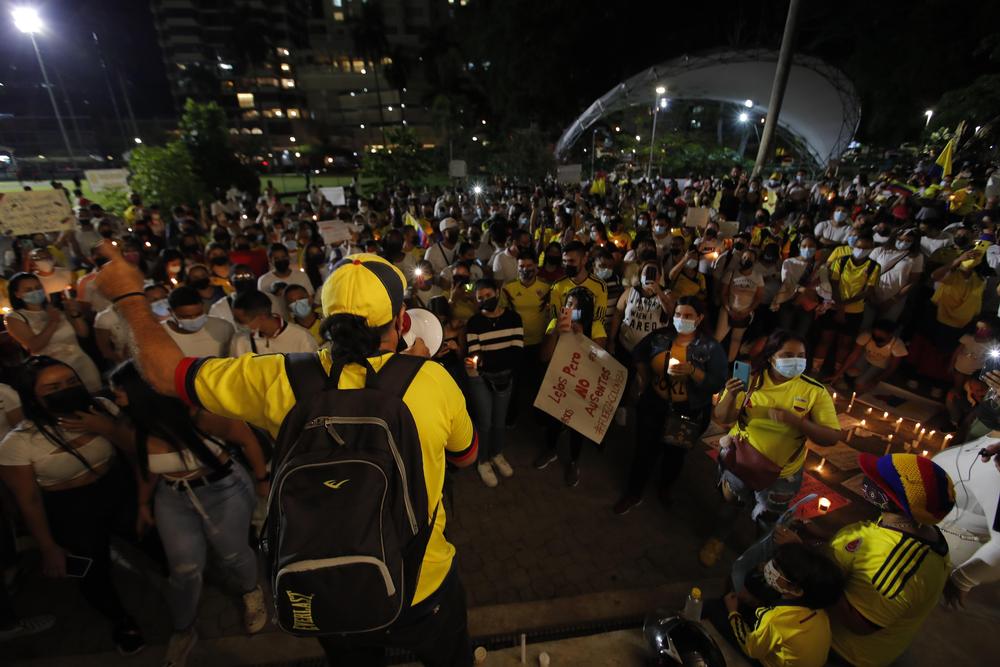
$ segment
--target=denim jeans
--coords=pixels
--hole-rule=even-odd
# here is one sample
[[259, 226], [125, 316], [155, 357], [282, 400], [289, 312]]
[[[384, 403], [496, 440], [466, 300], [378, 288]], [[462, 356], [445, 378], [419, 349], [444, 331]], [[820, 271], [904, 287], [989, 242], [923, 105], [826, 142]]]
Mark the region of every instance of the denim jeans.
[[469, 378], [469, 392], [475, 418], [475, 424], [479, 439], [479, 462], [484, 463], [502, 452], [504, 444], [507, 413], [513, 390], [513, 381], [508, 381], [502, 389], [497, 388], [497, 383], [491, 385], [482, 376]]
[[166, 596], [171, 610], [175, 630], [184, 630], [195, 622], [209, 544], [235, 579], [241, 592], [249, 592], [257, 586], [257, 560], [248, 540], [250, 521], [256, 502], [254, 486], [246, 470], [234, 461], [230, 475], [215, 482], [188, 490], [185, 486], [175, 487], [161, 480], [156, 489], [154, 507], [156, 524], [165, 548], [170, 568], [169, 584]]

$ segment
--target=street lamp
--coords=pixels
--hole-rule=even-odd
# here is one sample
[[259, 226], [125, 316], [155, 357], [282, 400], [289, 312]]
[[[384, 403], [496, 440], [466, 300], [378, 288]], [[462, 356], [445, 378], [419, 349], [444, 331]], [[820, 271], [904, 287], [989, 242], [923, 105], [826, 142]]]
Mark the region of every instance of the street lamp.
[[749, 119], [749, 115], [747, 113], [743, 112], [739, 114], [738, 119], [740, 123], [747, 123]]
[[55, 99], [52, 87], [49, 81], [42, 57], [35, 38], [35, 34], [42, 31], [43, 23], [36, 9], [22, 6], [13, 8], [11, 15], [16, 28], [21, 32], [29, 35], [36, 55], [43, 79], [44, 85], [48, 93], [65, 146], [69, 158], [74, 169], [76, 168], [76, 162], [64, 124]]
[[926, 118], [925, 127], [929, 126], [929, 123], [934, 113], [935, 112], [931, 109], [926, 109], [928, 110], [925, 110], [924, 114]]
[[659, 108], [666, 108], [666, 98], [662, 97], [666, 94], [666, 89], [663, 85], [655, 87], [656, 101], [653, 107], [653, 119], [651, 135], [650, 152], [647, 168], [646, 178], [648, 181], [651, 177], [651, 170], [655, 141], [655, 136], [657, 117]]

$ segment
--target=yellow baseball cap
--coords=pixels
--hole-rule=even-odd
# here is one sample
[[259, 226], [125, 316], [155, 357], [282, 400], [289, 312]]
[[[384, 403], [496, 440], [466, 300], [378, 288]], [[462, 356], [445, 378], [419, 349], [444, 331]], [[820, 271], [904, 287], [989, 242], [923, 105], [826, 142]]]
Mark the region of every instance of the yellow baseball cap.
[[392, 321], [402, 308], [406, 281], [403, 272], [377, 254], [363, 253], [344, 258], [334, 266], [321, 291], [321, 304], [323, 315], [348, 314], [363, 317], [371, 328], [382, 326]]

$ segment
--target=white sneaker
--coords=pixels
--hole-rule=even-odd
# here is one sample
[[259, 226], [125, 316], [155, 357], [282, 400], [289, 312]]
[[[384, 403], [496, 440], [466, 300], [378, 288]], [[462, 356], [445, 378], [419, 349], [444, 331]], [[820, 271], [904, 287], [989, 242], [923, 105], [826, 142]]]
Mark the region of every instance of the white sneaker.
[[625, 427], [627, 424], [627, 409], [623, 406], [617, 409], [615, 413], [615, 422], [618, 426]]
[[195, 627], [192, 625], [188, 630], [173, 633], [168, 643], [162, 665], [162, 667], [185, 667], [188, 655], [197, 641], [198, 637]]
[[244, 623], [245, 631], [249, 634], [254, 634], [262, 630], [266, 623], [267, 619], [267, 612], [265, 607], [262, 589], [258, 585], [255, 589], [243, 595], [244, 613]]
[[498, 479], [490, 462], [477, 464], [477, 470], [482, 480], [487, 487], [493, 488], [498, 486]]
[[513, 469], [502, 453], [493, 457], [492, 460], [493, 465], [502, 477], [509, 478], [513, 476]]

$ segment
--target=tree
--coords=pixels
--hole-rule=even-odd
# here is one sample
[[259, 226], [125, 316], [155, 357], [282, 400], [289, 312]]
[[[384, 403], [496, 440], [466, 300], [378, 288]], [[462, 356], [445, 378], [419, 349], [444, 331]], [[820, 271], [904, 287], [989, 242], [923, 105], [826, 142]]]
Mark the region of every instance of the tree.
[[421, 183], [433, 170], [429, 153], [421, 146], [412, 130], [406, 127], [386, 129], [387, 146], [385, 150], [364, 155], [364, 175], [379, 180], [383, 187], [401, 182], [413, 184]]
[[216, 102], [199, 103], [189, 98], [185, 103], [184, 110], [179, 125], [181, 140], [188, 150], [194, 166], [196, 174], [209, 192], [219, 189], [225, 189], [234, 184], [241, 190], [256, 193], [259, 189], [259, 179], [252, 168], [239, 161], [230, 145], [225, 113]]
[[168, 210], [175, 205], [193, 203], [206, 195], [205, 189], [196, 172], [194, 163], [186, 145], [181, 141], [173, 141], [163, 146], [139, 146], [131, 152], [129, 167], [132, 174], [130, 183], [133, 189], [142, 196], [145, 201], [158, 204], [164, 209]]
[[502, 141], [491, 143], [495, 148], [488, 161], [490, 171], [519, 180], [536, 182], [555, 171], [555, 163], [552, 147], [536, 125], [527, 129], [511, 131]]

